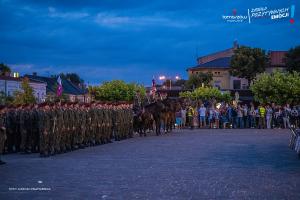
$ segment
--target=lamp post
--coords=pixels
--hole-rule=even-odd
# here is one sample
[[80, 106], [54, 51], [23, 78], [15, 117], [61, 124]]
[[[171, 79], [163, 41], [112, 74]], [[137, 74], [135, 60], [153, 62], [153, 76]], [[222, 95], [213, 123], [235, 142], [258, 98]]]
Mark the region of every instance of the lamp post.
[[[165, 80], [169, 80], [169, 88], [171, 91], [172, 85], [172, 83], [173, 77], [168, 77], [168, 79], [165, 75], [161, 75], [160, 77], [159, 75], [159, 80], [164, 81]], [[175, 80], [180, 80], [181, 79], [180, 76], [176, 75], [175, 78]]]

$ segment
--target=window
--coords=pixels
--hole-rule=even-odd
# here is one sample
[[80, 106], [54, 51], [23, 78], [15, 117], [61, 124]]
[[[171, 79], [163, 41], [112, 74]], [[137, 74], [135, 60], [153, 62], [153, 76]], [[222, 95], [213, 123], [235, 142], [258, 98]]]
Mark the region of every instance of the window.
[[242, 84], [242, 89], [249, 89], [249, 88], [246, 84]]
[[241, 89], [241, 80], [233, 80], [233, 89], [237, 90]]
[[220, 91], [221, 87], [221, 81], [220, 80], [216, 80], [214, 83], [214, 87], [218, 88]]

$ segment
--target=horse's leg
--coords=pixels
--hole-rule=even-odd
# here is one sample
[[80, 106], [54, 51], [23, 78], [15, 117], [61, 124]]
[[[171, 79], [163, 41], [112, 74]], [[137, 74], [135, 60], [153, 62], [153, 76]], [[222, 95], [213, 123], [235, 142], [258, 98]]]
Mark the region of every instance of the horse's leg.
[[160, 118], [156, 118], [158, 119], [155, 119], [156, 125], [156, 134], [157, 136], [160, 135], [160, 127], [161, 129], [160, 125], [161, 127]]

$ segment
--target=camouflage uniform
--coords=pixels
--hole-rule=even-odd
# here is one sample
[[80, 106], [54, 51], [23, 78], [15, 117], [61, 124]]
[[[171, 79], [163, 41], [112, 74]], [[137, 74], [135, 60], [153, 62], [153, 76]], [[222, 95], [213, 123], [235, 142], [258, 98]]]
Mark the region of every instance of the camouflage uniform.
[[79, 115], [79, 120], [78, 124], [80, 125], [79, 140], [79, 147], [82, 148], [84, 147], [85, 135], [86, 131], [87, 119], [87, 114], [85, 108], [84, 109], [82, 105], [79, 111], [78, 109]]
[[12, 108], [7, 112], [6, 123], [6, 127], [7, 141], [6, 146], [7, 150], [9, 153], [13, 152], [15, 145], [16, 141], [15, 143], [16, 126], [16, 110], [13, 108]]
[[34, 152], [38, 152], [39, 150], [39, 112], [37, 108], [34, 108], [32, 111], [32, 118], [31, 116], [32, 122], [32, 151]]
[[50, 122], [49, 112], [48, 110], [40, 109], [38, 112], [39, 129], [40, 137], [40, 148], [39, 146], [41, 156], [49, 156], [49, 139], [50, 125], [51, 127]]
[[63, 124], [63, 112], [61, 107], [57, 107], [54, 111], [55, 111], [54, 113], [56, 117], [56, 121], [55, 134], [55, 143], [54, 148], [55, 146], [55, 152], [57, 153], [61, 153], [61, 151], [63, 148], [63, 143], [62, 145], [63, 139], [63, 134], [64, 134], [62, 130]]
[[[5, 121], [6, 117], [5, 114], [0, 114], [0, 157], [3, 152], [4, 148], [4, 145], [7, 138], [6, 135]], [[5, 163], [1, 161], [1, 157], [0, 159], [0, 164], [4, 164]]]
[[87, 109], [87, 118], [86, 127], [85, 142], [86, 145], [91, 145], [92, 143], [92, 121], [91, 110], [89, 106]]
[[26, 152], [28, 149], [28, 143], [29, 145], [27, 130], [28, 132], [27, 128], [26, 123], [29, 123], [29, 116], [27, 110], [23, 109], [22, 108], [19, 112], [19, 128], [21, 135], [21, 140], [20, 149], [22, 152]]
[[51, 155], [54, 155], [55, 153], [55, 146], [56, 132], [55, 132], [57, 125], [57, 119], [56, 115], [55, 110], [52, 106], [49, 111], [47, 113], [48, 118], [47, 118], [49, 121], [50, 126], [49, 129], [49, 150]]

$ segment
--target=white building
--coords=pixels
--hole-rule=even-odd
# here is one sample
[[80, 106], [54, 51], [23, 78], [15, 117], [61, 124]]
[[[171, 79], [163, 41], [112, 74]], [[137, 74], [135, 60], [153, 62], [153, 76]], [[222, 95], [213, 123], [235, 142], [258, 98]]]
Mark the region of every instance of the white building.
[[[21, 86], [22, 78], [18, 78], [7, 76], [0, 76], [0, 92], [4, 93], [7, 96], [13, 96], [16, 91], [20, 91], [21, 90]], [[33, 88], [34, 94], [34, 95], [36, 98], [37, 102], [41, 102], [45, 101], [46, 95], [46, 88], [47, 84], [45, 82], [37, 81], [33, 81], [31, 79], [29, 85]]]

